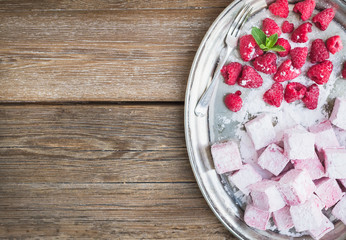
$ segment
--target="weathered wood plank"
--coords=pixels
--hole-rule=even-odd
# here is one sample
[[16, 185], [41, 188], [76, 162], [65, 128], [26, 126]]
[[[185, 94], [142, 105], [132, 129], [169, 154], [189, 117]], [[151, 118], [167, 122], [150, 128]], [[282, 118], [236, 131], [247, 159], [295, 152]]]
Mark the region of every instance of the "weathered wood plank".
[[208, 9], [147, 10], [66, 11], [46, 11], [4, 12], [0, 14], [0, 101], [5, 102], [38, 101], [50, 102], [65, 101], [183, 101], [188, 74], [196, 51], [205, 33], [222, 8], [206, 8]]

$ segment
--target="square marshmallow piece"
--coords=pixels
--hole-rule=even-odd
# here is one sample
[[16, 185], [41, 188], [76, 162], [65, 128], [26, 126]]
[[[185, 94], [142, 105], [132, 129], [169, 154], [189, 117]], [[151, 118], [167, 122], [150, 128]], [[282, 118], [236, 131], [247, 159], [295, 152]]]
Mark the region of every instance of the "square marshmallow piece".
[[346, 99], [336, 98], [334, 106], [332, 113], [330, 117], [330, 122], [331, 120], [332, 124], [342, 129], [346, 130]]
[[334, 147], [338, 147], [340, 146], [335, 133], [329, 120], [322, 122], [309, 128], [309, 131], [315, 134], [316, 140], [315, 138], [315, 143], [316, 149], [320, 152], [323, 148]]
[[294, 226], [290, 212], [290, 208], [289, 206], [285, 206], [285, 207], [277, 211], [273, 212], [273, 219], [275, 224], [278, 228], [280, 231], [287, 230], [293, 227]]
[[333, 224], [327, 217], [323, 215], [322, 218], [322, 223], [318, 228], [314, 229], [308, 231], [311, 236], [315, 239], [319, 239], [323, 237], [326, 234], [334, 229], [334, 225]]
[[253, 204], [256, 207], [267, 211], [272, 212], [276, 211], [282, 208], [286, 205], [277, 187], [278, 183], [278, 182], [273, 181], [269, 180], [263, 180], [263, 181], [253, 184], [250, 187], [251, 192], [250, 194], [252, 198]]
[[284, 154], [284, 150], [280, 147], [277, 145], [273, 143], [268, 146], [261, 155], [258, 159], [258, 163], [262, 168], [267, 170], [274, 174], [276, 176], [278, 176], [282, 171], [285, 167], [289, 161], [289, 160]]
[[279, 181], [279, 190], [283, 196], [284, 199], [287, 205], [298, 205], [303, 203], [311, 197], [316, 188], [308, 172], [302, 170], [292, 169], [285, 174]]
[[245, 223], [251, 227], [262, 230], [266, 230], [266, 229], [271, 213], [268, 211], [263, 210], [255, 207], [251, 204], [248, 204], [245, 211], [244, 218]]
[[346, 194], [335, 206], [332, 211], [332, 214], [337, 218], [340, 220], [346, 225]]
[[248, 164], [244, 164], [242, 168], [238, 171], [237, 171], [228, 177], [229, 181], [235, 185], [242, 192], [246, 195], [248, 195], [250, 191], [249, 192], [248, 186], [257, 182], [261, 181], [262, 179], [261, 175], [258, 173], [256, 171], [252, 166]]
[[254, 144], [256, 150], [258, 150], [265, 147], [271, 143], [275, 140], [276, 134], [274, 128], [272, 124], [272, 119], [270, 115], [266, 114], [262, 114], [250, 121], [245, 124], [245, 128], [246, 128], [248, 134], [252, 140]]
[[325, 206], [325, 210], [332, 206], [336, 204], [343, 196], [344, 194], [340, 188], [336, 180], [335, 179], [327, 178], [323, 178], [315, 181], [316, 188], [315, 192], [316, 194], [321, 200]]
[[295, 169], [297, 169], [306, 170], [309, 174], [312, 180], [319, 179], [325, 176], [325, 170], [319, 158], [315, 152], [315, 157], [311, 159], [301, 160], [291, 160], [291, 161], [293, 164]]
[[300, 160], [310, 159], [314, 157], [315, 155], [315, 135], [304, 130], [294, 129], [290, 129], [284, 132], [284, 144], [285, 154], [289, 159]]
[[211, 153], [213, 158], [215, 169], [218, 174], [222, 174], [228, 172], [234, 171], [240, 169], [242, 166], [242, 162], [238, 146], [236, 142], [232, 141], [226, 141], [228, 142], [216, 143], [211, 146]]
[[323, 149], [324, 153], [324, 163], [327, 176], [331, 178], [340, 179], [345, 179], [346, 177], [346, 149], [344, 148], [325, 148], [327, 149]]

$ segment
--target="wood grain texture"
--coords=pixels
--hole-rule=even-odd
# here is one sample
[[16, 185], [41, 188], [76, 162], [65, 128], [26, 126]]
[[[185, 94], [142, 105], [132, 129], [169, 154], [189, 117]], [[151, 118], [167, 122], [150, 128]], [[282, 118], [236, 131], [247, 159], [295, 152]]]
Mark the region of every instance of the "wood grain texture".
[[[184, 1], [181, 5], [186, 7], [178, 9], [179, 3], [174, 3], [173, 9], [165, 9], [168, 2], [159, 3], [154, 1], [152, 9], [146, 1], [138, 6], [146, 9], [138, 9], [134, 7], [139, 1], [130, 2], [122, 1], [118, 3], [119, 7], [114, 7], [108, 0], [99, 5], [103, 10], [90, 10], [96, 4], [86, 0], [81, 5], [82, 9], [77, 9], [78, 1], [70, 6], [65, 0], [55, 8], [51, 0], [42, 5], [36, 0], [34, 6], [35, 11], [30, 11], [31, 5], [21, 1], [2, 3], [2, 11], [0, 15], [0, 102], [42, 101], [46, 102], [89, 101], [183, 101], [189, 71], [196, 51], [204, 35], [211, 24], [223, 8], [219, 7], [214, 8], [206, 1], [202, 1], [200, 9], [197, 1], [191, 1], [193, 8], [189, 7], [189, 1]], [[215, 6], [224, 5], [226, 1], [222, 1]], [[57, 9], [64, 6], [62, 10]]]
[[28, 238], [37, 237], [50, 238], [143, 239], [165, 239], [169, 238], [184, 239], [222, 239], [232, 237], [212, 213], [201, 194], [193, 177], [185, 147], [183, 128], [183, 106], [170, 104], [156, 105], [91, 105], [18, 105], [0, 106], [0, 236], [6, 238]]

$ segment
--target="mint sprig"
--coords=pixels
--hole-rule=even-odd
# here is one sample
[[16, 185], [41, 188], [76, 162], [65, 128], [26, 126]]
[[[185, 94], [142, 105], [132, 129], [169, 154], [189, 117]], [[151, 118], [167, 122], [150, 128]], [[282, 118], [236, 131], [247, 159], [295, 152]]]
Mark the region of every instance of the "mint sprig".
[[275, 45], [278, 39], [278, 34], [276, 33], [268, 37], [266, 35], [262, 30], [256, 27], [253, 27], [251, 33], [259, 47], [264, 51], [273, 51], [282, 52], [286, 51], [284, 47], [279, 45]]

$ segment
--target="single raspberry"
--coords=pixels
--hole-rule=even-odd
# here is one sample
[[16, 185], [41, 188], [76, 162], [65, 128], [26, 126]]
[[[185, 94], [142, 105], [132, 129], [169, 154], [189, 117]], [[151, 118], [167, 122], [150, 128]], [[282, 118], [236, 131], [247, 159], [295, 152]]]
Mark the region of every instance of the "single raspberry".
[[306, 0], [302, 2], [296, 3], [293, 9], [294, 12], [299, 13], [301, 14], [301, 18], [303, 22], [304, 21], [308, 20], [311, 16], [316, 5], [315, 1], [313, 0]]
[[333, 54], [335, 54], [337, 52], [341, 51], [343, 48], [342, 42], [340, 36], [336, 35], [336, 36], [331, 37], [326, 40], [326, 45], [328, 50]]
[[288, 83], [285, 89], [284, 98], [288, 104], [289, 103], [290, 103], [303, 98], [306, 92], [306, 87], [303, 85], [299, 83], [295, 82], [290, 82], [292, 83]]
[[240, 96], [242, 92], [238, 91], [237, 92], [229, 94], [226, 96], [224, 101], [227, 108], [232, 111], [234, 112], [238, 112], [241, 109], [243, 101], [242, 100]]
[[319, 95], [319, 89], [318, 85], [314, 84], [310, 86], [309, 86], [306, 91], [304, 98], [302, 100], [307, 108], [312, 110], [317, 108]]
[[249, 66], [244, 66], [243, 69], [241, 77], [238, 80], [238, 84], [243, 87], [246, 88], [257, 88], [263, 85], [263, 80], [259, 73], [253, 68]]
[[329, 58], [329, 53], [327, 48], [323, 40], [321, 39], [317, 39], [313, 41], [311, 46], [310, 55], [309, 55], [311, 63], [315, 63], [322, 62], [327, 59]]
[[328, 27], [330, 23], [333, 19], [335, 15], [333, 8], [328, 8], [319, 13], [312, 18], [312, 20], [315, 24], [320, 30], [325, 31]]
[[312, 24], [308, 22], [301, 24], [299, 27], [294, 30], [291, 36], [291, 40], [294, 42], [299, 43], [304, 43], [308, 41], [308, 36], [306, 35], [310, 32], [312, 32]]
[[276, 43], [275, 45], [279, 45], [285, 48], [286, 51], [282, 52], [277, 52], [280, 57], [284, 57], [288, 55], [291, 49], [291, 45], [290, 45], [289, 41], [283, 38], [279, 38]]
[[345, 80], [346, 78], [346, 62], [344, 62], [342, 72], [342, 76]]
[[297, 77], [301, 74], [301, 70], [293, 67], [292, 65], [292, 61], [289, 59], [288, 59], [282, 63], [274, 76], [274, 81], [278, 82], [282, 82], [286, 81], [291, 80]]
[[254, 68], [258, 71], [268, 74], [272, 74], [276, 72], [277, 70], [277, 66], [276, 62], [277, 58], [275, 54], [270, 52], [267, 53], [254, 59], [253, 64]]
[[246, 62], [251, 60], [263, 54], [263, 50], [258, 46], [255, 40], [252, 35], [244, 35], [246, 36], [242, 36], [239, 40], [239, 47], [241, 58]]
[[310, 79], [321, 85], [327, 83], [333, 69], [333, 65], [331, 61], [327, 60], [326, 60], [321, 63], [317, 64], [313, 66], [308, 70], [307, 75]]
[[279, 37], [281, 34], [281, 30], [280, 28], [275, 21], [269, 18], [265, 18], [263, 21], [262, 25], [262, 29], [265, 34], [269, 37], [274, 34], [277, 33]]
[[302, 68], [306, 61], [306, 60], [308, 53], [308, 48], [306, 47], [296, 47], [290, 51], [291, 58], [293, 67], [298, 68]]
[[242, 70], [242, 66], [240, 63], [234, 62], [232, 62], [227, 65], [226, 65], [221, 69], [221, 73], [225, 80], [225, 83], [229, 85], [233, 85], [236, 83], [239, 76]]
[[270, 89], [265, 92], [263, 96], [263, 100], [270, 105], [278, 107], [280, 107], [281, 104], [283, 99], [283, 86], [279, 83], [274, 83]]
[[287, 18], [289, 13], [288, 2], [288, 0], [277, 0], [276, 2], [271, 4], [269, 7], [269, 11], [273, 14], [280, 17], [285, 18]]
[[282, 32], [285, 33], [291, 33], [294, 29], [294, 24], [287, 21], [284, 21], [282, 25]]

